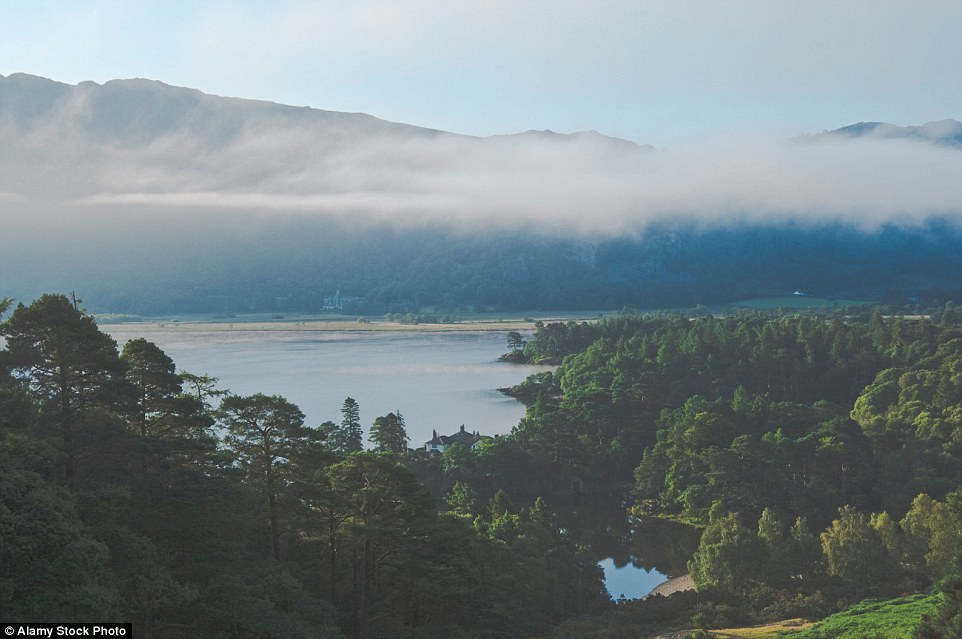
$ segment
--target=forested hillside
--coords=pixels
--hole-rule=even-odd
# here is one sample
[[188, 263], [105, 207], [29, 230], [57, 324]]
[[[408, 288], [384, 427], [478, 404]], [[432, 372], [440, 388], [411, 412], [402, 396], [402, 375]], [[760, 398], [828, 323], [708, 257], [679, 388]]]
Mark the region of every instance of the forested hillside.
[[48, 231], [14, 224], [5, 229], [5, 249], [0, 254], [0, 281], [7, 295], [30, 300], [46, 290], [77, 291], [93, 312], [157, 315], [180, 313], [318, 312], [336, 291], [349, 300], [340, 310], [349, 313], [566, 310], [687, 307], [722, 304], [751, 298], [789, 295], [798, 290], [819, 297], [878, 300], [887, 304], [932, 306], [962, 300], [962, 235], [953, 226], [934, 223], [920, 228], [889, 228], [870, 233], [841, 225], [821, 226], [743, 227], [710, 230], [683, 226], [652, 228], [637, 237], [614, 238], [568, 237], [545, 234], [546, 227], [516, 232], [480, 231], [467, 234], [448, 228], [404, 228], [292, 217], [259, 218], [239, 213], [223, 220], [141, 218], [137, 225], [104, 229], [96, 215], [69, 220]]

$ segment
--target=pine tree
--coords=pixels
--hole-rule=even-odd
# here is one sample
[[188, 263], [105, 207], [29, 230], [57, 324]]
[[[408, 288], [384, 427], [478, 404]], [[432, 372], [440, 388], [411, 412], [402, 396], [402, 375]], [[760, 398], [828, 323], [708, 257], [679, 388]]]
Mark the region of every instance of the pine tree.
[[226, 443], [252, 483], [259, 484], [267, 498], [273, 557], [280, 560], [280, 530], [278, 502], [292, 463], [316, 438], [316, 432], [303, 426], [304, 415], [299, 408], [282, 397], [275, 395], [268, 396], [259, 393], [248, 397], [231, 396], [224, 399], [220, 409], [220, 421], [229, 429]]
[[59, 436], [65, 455], [64, 474], [69, 484], [74, 479], [78, 458], [87, 447], [91, 429], [99, 429], [102, 425], [118, 420], [126, 411], [131, 394], [123, 374], [123, 365], [118, 355], [116, 342], [98, 328], [93, 318], [78, 308], [63, 295], [44, 294], [29, 306], [19, 304], [0, 332], [7, 342], [8, 361], [15, 374], [26, 381], [40, 404], [44, 423]]
[[403, 419], [399, 412], [392, 412], [376, 419], [370, 431], [369, 440], [373, 445], [376, 452], [390, 452], [396, 454], [403, 454], [407, 449], [408, 438]]
[[361, 451], [363, 447], [363, 434], [359, 414], [359, 406], [356, 400], [348, 396], [344, 402], [342, 408], [342, 419], [339, 436], [337, 452], [341, 452], [346, 454]]

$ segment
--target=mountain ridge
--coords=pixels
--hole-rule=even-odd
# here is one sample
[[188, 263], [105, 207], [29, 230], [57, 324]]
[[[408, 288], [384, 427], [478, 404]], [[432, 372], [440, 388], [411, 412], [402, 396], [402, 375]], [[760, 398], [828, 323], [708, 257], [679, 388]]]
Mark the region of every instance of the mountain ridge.
[[[196, 105], [204, 101], [219, 101], [223, 104], [239, 105], [251, 109], [261, 115], [270, 112], [275, 115], [281, 115], [343, 121], [354, 118], [367, 124], [376, 123], [386, 131], [390, 128], [425, 135], [455, 136], [465, 139], [483, 140], [508, 136], [525, 136], [544, 133], [553, 138], [596, 138], [636, 145], [633, 141], [606, 135], [595, 131], [577, 131], [567, 134], [546, 130], [542, 132], [531, 130], [525, 132], [478, 136], [464, 134], [388, 120], [363, 112], [348, 112], [328, 110], [310, 106], [296, 106], [273, 101], [212, 94], [193, 88], [168, 84], [162, 81], [146, 78], [112, 79], [100, 84], [94, 81], [82, 81], [75, 85], [25, 73], [14, 73], [7, 76], [0, 75], [0, 115], [7, 111], [8, 95], [3, 83], [13, 83], [18, 87], [29, 86], [35, 91], [39, 89], [48, 100], [65, 98], [69, 92], [77, 92], [79, 97], [90, 99], [113, 93], [117, 89], [157, 95], [162, 91], [171, 94], [193, 98]], [[44, 113], [53, 108], [54, 104], [41, 105], [39, 112]], [[34, 107], [30, 113], [38, 113]]]
[[[283, 125], [349, 124], [367, 134], [401, 134], [446, 137], [477, 141], [513, 139], [517, 140], [594, 141], [652, 151], [654, 146], [589, 130], [562, 133], [547, 129], [479, 136], [464, 134], [388, 120], [363, 112], [334, 111], [311, 106], [296, 106], [273, 101], [206, 93], [200, 89], [169, 84], [162, 81], [143, 77], [108, 80], [102, 83], [86, 80], [75, 85], [18, 71], [5, 76], [0, 73], [0, 118], [8, 118], [19, 124], [25, 124], [50, 114], [60, 107], [60, 116], [65, 116], [63, 100], [72, 100], [95, 113], [99, 108], [115, 118], [132, 109], [181, 107], [182, 114], [186, 107], [209, 110], [214, 103], [231, 109], [225, 114], [236, 124], [240, 109], [247, 109], [250, 117], [270, 115], [281, 119]], [[811, 135], [818, 137], [875, 137], [888, 139], [907, 138], [954, 146], [962, 146], [962, 122], [949, 118], [916, 125], [902, 126], [880, 121], [863, 121]], [[210, 115], [188, 119], [186, 124], [197, 122], [211, 124]], [[110, 99], [127, 101], [122, 107], [109, 103]], [[139, 118], [137, 125], [151, 124], [151, 120]], [[123, 118], [110, 120], [113, 125], [123, 124]], [[145, 98], [156, 98], [157, 104], [146, 103]], [[105, 132], [108, 128], [101, 122], [101, 127]], [[95, 116], [91, 122], [97, 124]]]
[[930, 142], [936, 144], [952, 146], [962, 146], [962, 122], [948, 118], [917, 125], [901, 126], [883, 122], [860, 122], [829, 131], [824, 132], [823, 135], [855, 138], [860, 137], [875, 137], [885, 139], [913, 139]]

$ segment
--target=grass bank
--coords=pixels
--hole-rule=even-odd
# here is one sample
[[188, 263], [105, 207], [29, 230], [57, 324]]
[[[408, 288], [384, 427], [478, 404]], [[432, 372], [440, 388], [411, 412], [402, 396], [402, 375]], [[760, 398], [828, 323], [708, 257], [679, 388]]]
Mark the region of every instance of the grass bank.
[[828, 617], [807, 629], [781, 635], [779, 639], [910, 639], [916, 627], [924, 614], [934, 613], [941, 602], [942, 595], [917, 594], [889, 600], [867, 600]]
[[911, 639], [913, 632], [923, 616], [935, 613], [942, 600], [942, 594], [917, 594], [888, 600], [866, 600], [817, 622], [801, 619], [791, 619], [757, 626], [699, 631], [695, 630], [679, 631], [661, 635], [657, 639], [678, 639], [691, 636], [719, 639]]

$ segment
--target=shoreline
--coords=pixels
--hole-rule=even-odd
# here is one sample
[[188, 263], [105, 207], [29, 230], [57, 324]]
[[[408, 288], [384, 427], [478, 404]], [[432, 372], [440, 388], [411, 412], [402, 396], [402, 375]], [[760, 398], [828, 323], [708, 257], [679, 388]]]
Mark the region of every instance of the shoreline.
[[110, 327], [137, 328], [151, 331], [168, 330], [190, 332], [208, 331], [213, 332], [236, 332], [257, 331], [280, 332], [466, 332], [534, 331], [536, 321], [546, 322], [590, 321], [599, 319], [598, 314], [590, 315], [586, 313], [533, 318], [488, 319], [484, 318], [463, 320], [452, 323], [424, 323], [412, 324], [376, 319], [362, 321], [342, 319], [293, 319], [289, 320], [261, 319], [246, 320], [242, 318], [209, 320], [184, 318], [167, 320], [157, 319], [122, 321], [105, 320], [97, 323], [107, 331]]
[[678, 592], [694, 590], [694, 583], [693, 578], [687, 574], [680, 576], [670, 578], [655, 588], [647, 595], [643, 598], [647, 598], [658, 595], [666, 597]]

